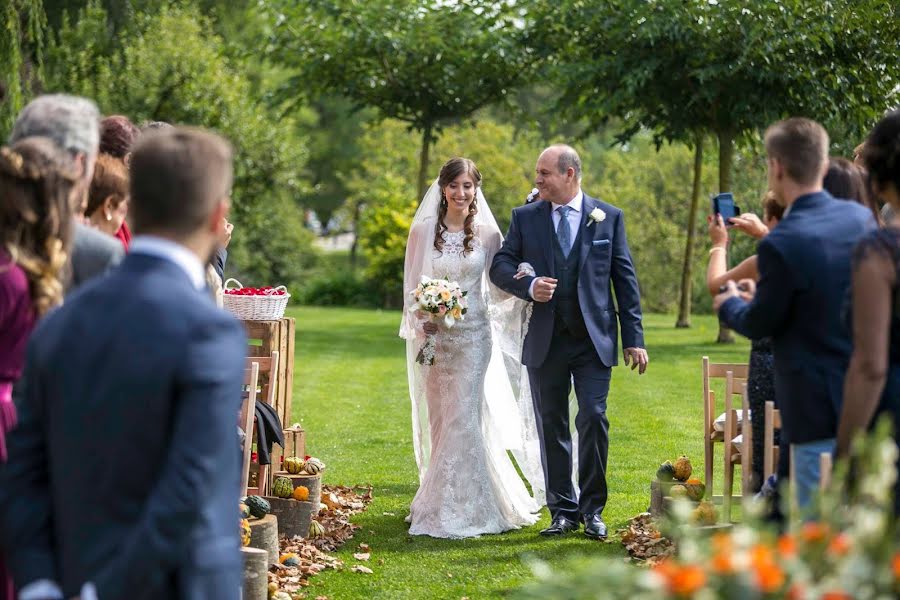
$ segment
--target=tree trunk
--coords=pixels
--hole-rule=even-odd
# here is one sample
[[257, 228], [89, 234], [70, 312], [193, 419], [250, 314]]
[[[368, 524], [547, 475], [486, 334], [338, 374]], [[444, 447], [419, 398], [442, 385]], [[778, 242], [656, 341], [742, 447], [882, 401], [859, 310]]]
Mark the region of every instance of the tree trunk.
[[[729, 131], [718, 131], [719, 153], [719, 192], [730, 192], [732, 184], [732, 169], [734, 150], [734, 134]], [[734, 343], [735, 339], [731, 331], [720, 322], [717, 343], [724, 344]]]
[[702, 168], [703, 136], [698, 134], [695, 143], [695, 150], [692, 191], [691, 203], [689, 211], [688, 228], [681, 282], [681, 294], [678, 317], [675, 328], [690, 328], [692, 280], [692, 264], [693, 246], [695, 241], [697, 213], [699, 202]]
[[353, 241], [350, 248], [350, 255], [349, 257], [351, 269], [356, 269], [357, 263], [360, 220], [362, 207], [362, 201], [357, 201], [354, 206], [353, 213], [352, 223], [353, 237]]
[[432, 139], [432, 134], [433, 128], [431, 122], [425, 125], [422, 134], [422, 142], [420, 156], [420, 164], [418, 178], [418, 199], [423, 198], [427, 188], [428, 171], [430, 158], [429, 156]]

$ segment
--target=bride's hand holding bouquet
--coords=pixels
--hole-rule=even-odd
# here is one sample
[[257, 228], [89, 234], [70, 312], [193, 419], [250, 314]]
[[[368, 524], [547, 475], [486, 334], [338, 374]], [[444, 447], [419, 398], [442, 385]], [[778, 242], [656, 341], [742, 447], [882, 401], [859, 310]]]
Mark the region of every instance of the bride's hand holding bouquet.
[[429, 322], [423, 323], [423, 329], [426, 334], [426, 342], [420, 350], [416, 359], [417, 364], [434, 365], [435, 337], [439, 323], [443, 323], [445, 327], [450, 328], [458, 321], [463, 320], [467, 309], [467, 292], [462, 290], [457, 282], [446, 279], [434, 279], [423, 275], [417, 287], [409, 292], [414, 297], [414, 303], [409, 310], [427, 318]]

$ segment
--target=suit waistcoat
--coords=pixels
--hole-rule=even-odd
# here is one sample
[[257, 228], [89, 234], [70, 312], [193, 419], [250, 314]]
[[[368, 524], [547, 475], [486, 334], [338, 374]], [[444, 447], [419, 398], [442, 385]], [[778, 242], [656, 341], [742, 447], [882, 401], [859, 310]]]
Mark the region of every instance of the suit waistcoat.
[[554, 231], [553, 244], [554, 268], [558, 282], [553, 298], [555, 302], [555, 320], [558, 325], [562, 324], [575, 338], [585, 338], [588, 334], [578, 298], [578, 274], [581, 251], [580, 236], [580, 230], [574, 240], [568, 257], [564, 256], [560, 246], [558, 238]]

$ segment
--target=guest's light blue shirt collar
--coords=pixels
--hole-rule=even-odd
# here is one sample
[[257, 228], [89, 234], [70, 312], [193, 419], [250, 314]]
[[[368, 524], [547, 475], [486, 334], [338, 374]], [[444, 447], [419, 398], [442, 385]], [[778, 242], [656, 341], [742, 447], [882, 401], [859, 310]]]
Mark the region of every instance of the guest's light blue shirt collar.
[[562, 206], [567, 206], [571, 208], [575, 213], [580, 213], [582, 209], [583, 199], [583, 192], [580, 188], [578, 192], [567, 204], [562, 205], [554, 203], [551, 203], [554, 211]]
[[148, 255], [167, 260], [175, 264], [183, 270], [197, 289], [202, 290], [205, 286], [205, 271], [204, 266], [198, 257], [190, 250], [182, 245], [170, 240], [150, 235], [138, 235], [130, 242], [129, 253]]

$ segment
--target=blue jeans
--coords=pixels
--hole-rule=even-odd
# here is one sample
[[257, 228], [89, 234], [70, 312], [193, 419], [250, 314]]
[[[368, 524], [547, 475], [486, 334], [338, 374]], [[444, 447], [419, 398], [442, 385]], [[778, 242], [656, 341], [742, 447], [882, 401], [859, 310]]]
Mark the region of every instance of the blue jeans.
[[809, 509], [815, 492], [818, 490], [820, 478], [820, 453], [833, 453], [835, 446], [835, 438], [831, 438], [802, 444], [792, 444], [791, 446], [797, 505], [802, 512]]

